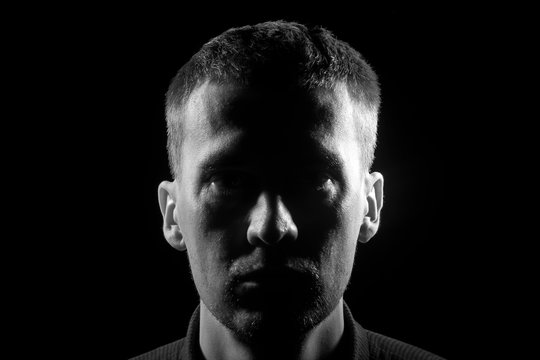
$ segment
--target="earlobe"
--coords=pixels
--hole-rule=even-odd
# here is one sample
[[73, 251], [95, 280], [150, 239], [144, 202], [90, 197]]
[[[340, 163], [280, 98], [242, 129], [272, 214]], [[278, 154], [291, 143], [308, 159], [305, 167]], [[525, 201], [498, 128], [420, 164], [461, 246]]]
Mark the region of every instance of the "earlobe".
[[163, 230], [164, 236], [168, 243], [174, 248], [180, 251], [186, 250], [185, 242], [175, 215], [176, 209], [175, 185], [173, 182], [163, 181], [158, 188], [158, 199], [160, 208], [163, 218]]
[[383, 191], [384, 179], [381, 173], [375, 172], [366, 176], [366, 183], [365, 183], [367, 195], [366, 196], [367, 210], [363, 217], [358, 240], [363, 243], [367, 242], [377, 233], [380, 222], [380, 216], [383, 204]]

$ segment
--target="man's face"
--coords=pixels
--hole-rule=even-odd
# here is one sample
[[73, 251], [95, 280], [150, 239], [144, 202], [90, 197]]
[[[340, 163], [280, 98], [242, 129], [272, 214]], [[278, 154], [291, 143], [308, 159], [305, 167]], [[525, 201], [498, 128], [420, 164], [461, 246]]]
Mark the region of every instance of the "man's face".
[[276, 328], [293, 333], [304, 332], [319, 323], [334, 309], [344, 292], [350, 277], [360, 228], [367, 211], [365, 176], [362, 169], [357, 124], [362, 113], [359, 106], [349, 96], [344, 86], [338, 86], [335, 91], [267, 90], [206, 82], [192, 93], [183, 111], [185, 133], [181, 151], [181, 169], [179, 178], [174, 183], [174, 219], [183, 235], [195, 284], [202, 301], [219, 321], [244, 339], [251, 339]]

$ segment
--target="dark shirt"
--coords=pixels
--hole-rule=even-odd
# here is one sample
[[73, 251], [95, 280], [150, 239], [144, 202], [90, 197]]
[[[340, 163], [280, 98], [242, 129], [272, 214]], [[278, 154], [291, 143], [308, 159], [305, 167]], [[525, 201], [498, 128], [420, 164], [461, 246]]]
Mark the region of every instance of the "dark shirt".
[[[441, 360], [445, 359], [414, 346], [405, 343], [365, 329], [358, 324], [354, 319], [350, 310], [346, 304], [344, 304], [344, 323], [345, 325], [343, 337], [338, 350], [339, 354], [334, 358], [348, 360]], [[143, 354], [129, 360], [204, 360], [199, 344], [199, 328], [200, 308], [197, 307], [191, 318], [187, 332], [186, 337]]]

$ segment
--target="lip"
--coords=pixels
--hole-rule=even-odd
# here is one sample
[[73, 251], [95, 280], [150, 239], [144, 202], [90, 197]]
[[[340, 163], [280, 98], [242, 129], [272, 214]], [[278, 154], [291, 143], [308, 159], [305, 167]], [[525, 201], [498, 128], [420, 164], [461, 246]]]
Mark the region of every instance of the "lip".
[[306, 282], [306, 277], [297, 271], [282, 269], [260, 269], [243, 275], [237, 278], [237, 285], [235, 289], [236, 294], [246, 301], [245, 305], [254, 306], [258, 304], [262, 306], [270, 299], [283, 298], [293, 293], [295, 289], [301, 288]]
[[245, 284], [259, 284], [277, 282], [283, 283], [287, 283], [305, 280], [308, 274], [294, 269], [285, 267], [286, 268], [262, 268], [248, 272], [237, 277], [238, 281]]
[[274, 267], [264, 267], [264, 266], [235, 276], [233, 289], [239, 307], [256, 311], [273, 311], [285, 307], [289, 308], [295, 304], [300, 304], [305, 302], [314, 297], [313, 289], [316, 289], [316, 276], [307, 269], [286, 266]]

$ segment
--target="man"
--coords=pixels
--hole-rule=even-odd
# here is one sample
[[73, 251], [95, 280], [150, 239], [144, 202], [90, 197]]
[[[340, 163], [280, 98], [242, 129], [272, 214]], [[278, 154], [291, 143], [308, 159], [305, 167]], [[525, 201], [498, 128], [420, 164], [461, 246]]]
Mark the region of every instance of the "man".
[[375, 74], [359, 53], [324, 29], [279, 21], [232, 29], [210, 41], [182, 67], [171, 83], [167, 96], [168, 150], [174, 181], [161, 183], [158, 190], [165, 238], [175, 249], [187, 252], [194, 281], [201, 300], [193, 315], [185, 338], [140, 356], [135, 359], [441, 359], [431, 353], [364, 329], [354, 320], [342, 298], [351, 274], [357, 244], [369, 241], [377, 233], [383, 201], [383, 176], [370, 170], [376, 141], [377, 116], [380, 100], [378, 81]]

